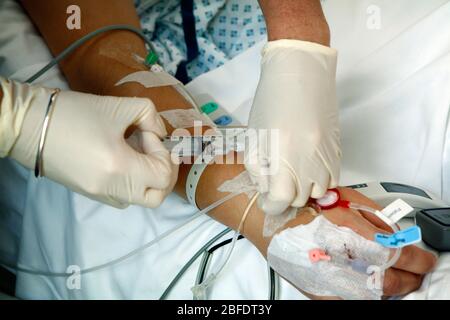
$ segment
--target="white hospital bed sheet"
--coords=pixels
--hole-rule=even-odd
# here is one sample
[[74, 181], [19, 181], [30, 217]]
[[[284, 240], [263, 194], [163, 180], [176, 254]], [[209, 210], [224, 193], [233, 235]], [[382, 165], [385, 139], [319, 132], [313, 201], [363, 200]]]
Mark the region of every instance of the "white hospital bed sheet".
[[[355, 61], [363, 61], [352, 71], [350, 62], [338, 72], [338, 85], [342, 110], [344, 158], [342, 184], [368, 180], [386, 179], [424, 186], [437, 194], [442, 194], [442, 167], [449, 102], [449, 21], [443, 18], [449, 11], [448, 1], [430, 1], [428, 7], [417, 1], [422, 10], [411, 10], [413, 18], [402, 11], [392, 15], [393, 33], [376, 37], [370, 33], [359, 40], [370, 42], [373, 51], [355, 50]], [[8, 242], [0, 242], [1, 258], [19, 260], [21, 264], [37, 269], [64, 271], [70, 265], [76, 264], [84, 268], [109, 261], [141, 245], [188, 218], [195, 210], [183, 200], [172, 194], [157, 211], [134, 207], [120, 211], [87, 199], [45, 179], [36, 181], [26, 170], [8, 160], [0, 160], [0, 180], [2, 191], [0, 195], [1, 230], [9, 233]], [[23, 298], [74, 298], [113, 299], [158, 298], [169, 282], [187, 260], [210, 238], [222, 230], [223, 226], [205, 217], [184, 228], [174, 236], [122, 264], [83, 276], [80, 290], [68, 290], [64, 279], [29, 275], [18, 272], [17, 295]], [[199, 78], [188, 86], [194, 95], [208, 93], [244, 121], [257, 83], [259, 48], [255, 47], [225, 66]], [[0, 14], [0, 43], [8, 43], [6, 52], [0, 47], [0, 73], [9, 76], [21, 69], [15, 77], [23, 79], [35, 65], [46, 61], [51, 57], [14, 1], [2, 0]], [[210, 291], [209, 298], [266, 299], [268, 285], [266, 264], [259, 254], [246, 240], [238, 242], [235, 254], [226, 270]], [[427, 279], [421, 289], [407, 298], [448, 298], [450, 260], [447, 253], [440, 260], [438, 268]], [[348, 22], [349, 29], [334, 28], [333, 23], [351, 20], [351, 11], [369, 5], [368, 1], [349, 1], [347, 10], [339, 11], [340, 17], [330, 16], [335, 2], [328, 1], [323, 4], [333, 30], [340, 30], [333, 45], [343, 52], [352, 52], [351, 47], [366, 47], [364, 43], [352, 44], [344, 41], [352, 38], [352, 24]], [[436, 52], [422, 56], [419, 51], [420, 64], [414, 64], [414, 55], [408, 55], [410, 59], [400, 59], [386, 67], [386, 56], [396, 56], [423, 49], [411, 42], [405, 49], [405, 42], [396, 41], [434, 31], [435, 26], [429, 19], [430, 15], [437, 20], [442, 32], [441, 37], [419, 37], [430, 48], [436, 48]], [[170, 298], [192, 298], [190, 290], [197, 272], [196, 264], [176, 286]], [[302, 299], [302, 295], [282, 281], [281, 298]], [[6, 23], [18, 23], [21, 27], [17, 37], [28, 41], [12, 41]], [[25, 52], [24, 45], [36, 48], [32, 56], [25, 54], [16, 62], [14, 52]], [[45, 80], [63, 86], [59, 73], [54, 73]], [[409, 73], [403, 62], [416, 67], [413, 74]], [[386, 1], [378, 1], [384, 9], [388, 5]], [[11, 251], [9, 244], [14, 244], [18, 252]], [[215, 255], [215, 260], [223, 255], [223, 251]], [[399, 18], [409, 16], [406, 23]]]

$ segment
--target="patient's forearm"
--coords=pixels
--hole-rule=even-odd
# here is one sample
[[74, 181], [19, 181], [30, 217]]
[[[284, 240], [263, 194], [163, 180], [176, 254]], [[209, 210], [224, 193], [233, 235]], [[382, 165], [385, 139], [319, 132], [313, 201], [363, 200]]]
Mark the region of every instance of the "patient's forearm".
[[[147, 54], [143, 39], [130, 31], [111, 31], [95, 38], [81, 46], [63, 61], [60, 66], [69, 83], [71, 89], [79, 91], [105, 95], [147, 97], [153, 100], [159, 111], [175, 108], [191, 108], [190, 104], [172, 87], [151, 88], [147, 89], [137, 83], [129, 83], [118, 87], [114, 86], [117, 81], [129, 74], [136, 71], [145, 70], [144, 66], [133, 59], [134, 53], [144, 58]], [[29, 0], [22, 0], [22, 4], [44, 38], [53, 55], [57, 55], [69, 45], [83, 36], [104, 26], [118, 24], [130, 25], [140, 28], [140, 23], [132, 0], [45, 0], [41, 1]], [[67, 15], [66, 10], [69, 5], [78, 5], [81, 9], [81, 30], [69, 30], [66, 26]], [[168, 127], [169, 133], [173, 129]]]
[[[116, 24], [130, 25], [139, 28], [140, 24], [132, 0], [45, 0], [41, 1], [29, 0], [22, 0], [22, 4], [46, 41], [53, 55], [57, 55], [72, 43], [87, 34], [101, 27]], [[99, 92], [113, 85], [114, 78], [122, 76], [128, 72], [130, 68], [138, 70], [141, 66], [131, 58], [133, 53], [146, 56], [144, 43], [139, 36], [128, 31], [113, 31], [99, 36], [91, 40], [71, 54], [61, 63], [61, 67], [70, 84], [72, 89], [81, 91], [92, 90]], [[70, 5], [79, 5], [81, 12], [81, 29], [69, 29], [65, 23], [69, 15], [66, 11]], [[114, 68], [109, 68], [112, 63]], [[115, 77], [111, 77], [113, 72]]]
[[268, 35], [269, 40], [290, 39], [295, 39], [314, 42], [324, 45], [329, 46], [330, 42], [330, 33], [328, 25], [322, 11], [321, 5], [319, 0], [259, 0], [259, 2], [264, 14], [266, 22]]

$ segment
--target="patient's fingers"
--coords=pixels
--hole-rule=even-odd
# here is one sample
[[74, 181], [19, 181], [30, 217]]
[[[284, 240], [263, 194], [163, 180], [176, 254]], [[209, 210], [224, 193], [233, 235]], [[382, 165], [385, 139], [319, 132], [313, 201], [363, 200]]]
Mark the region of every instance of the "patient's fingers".
[[354, 210], [339, 208], [337, 208], [332, 210], [326, 211], [323, 214], [332, 222], [340, 226], [344, 226], [351, 229], [365, 238], [369, 240], [373, 241], [376, 233], [387, 233], [387, 231], [377, 227], [368, 220], [360, 213]]
[[371, 224], [380, 229], [381, 232], [386, 233], [393, 233], [393, 229], [387, 224], [379, 218], [373, 214], [368, 212], [363, 211], [359, 211], [359, 212], [364, 218], [365, 219], [371, 223]]
[[423, 276], [400, 270], [392, 269], [393, 268], [386, 270], [384, 277], [383, 288], [383, 294], [386, 296], [393, 296], [404, 295], [413, 291], [419, 289], [423, 279]]
[[416, 246], [408, 246], [403, 248], [400, 258], [394, 266], [395, 268], [414, 273], [419, 274], [425, 274], [431, 271], [434, 267], [437, 261], [436, 257], [432, 253], [422, 249]]

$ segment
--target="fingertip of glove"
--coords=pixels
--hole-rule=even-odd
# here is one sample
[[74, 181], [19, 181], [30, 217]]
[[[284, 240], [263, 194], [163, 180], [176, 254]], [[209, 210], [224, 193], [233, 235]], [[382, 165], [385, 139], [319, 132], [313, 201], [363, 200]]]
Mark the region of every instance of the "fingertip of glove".
[[164, 190], [160, 189], [147, 189], [145, 193], [145, 200], [144, 204], [146, 207], [154, 209], [160, 206], [164, 200], [167, 194], [168, 193]]
[[314, 185], [311, 192], [311, 198], [315, 198], [316, 199], [320, 198], [324, 196], [327, 190], [327, 187], [324, 187], [320, 185], [316, 184], [314, 184]]
[[143, 121], [148, 121], [147, 125], [145, 127], [146, 130], [154, 133], [159, 137], [157, 138], [162, 138], [168, 135], [166, 127], [161, 117], [158, 113], [154, 113], [156, 114], [151, 114]]
[[260, 196], [258, 200], [258, 205], [264, 212], [265, 213], [269, 215], [278, 215], [283, 213], [289, 207], [290, 203], [287, 201], [277, 200], [271, 199], [271, 198], [270, 194], [265, 194]]
[[293, 202], [292, 201], [292, 206], [297, 207], [304, 207], [310, 198], [311, 197], [312, 189], [312, 185], [310, 184], [307, 184], [303, 185], [297, 186], [296, 191], [297, 189], [297, 194]]
[[146, 110], [145, 115], [142, 119], [138, 125], [143, 131], [152, 131], [160, 138], [167, 136], [168, 133], [164, 122], [162, 118], [157, 111], [153, 103], [150, 99], [140, 98], [140, 102], [145, 103]]

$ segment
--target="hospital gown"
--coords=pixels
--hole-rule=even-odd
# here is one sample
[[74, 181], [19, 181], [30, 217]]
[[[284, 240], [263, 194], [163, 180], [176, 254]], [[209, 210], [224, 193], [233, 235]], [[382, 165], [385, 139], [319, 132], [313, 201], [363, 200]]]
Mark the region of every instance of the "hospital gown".
[[[260, 41], [266, 39], [266, 27], [263, 14], [256, 0], [193, 0], [193, 7], [195, 22], [195, 26], [199, 50], [198, 55], [195, 59], [188, 63], [186, 68], [189, 76], [193, 78], [220, 66]], [[135, 4], [141, 20], [141, 24], [145, 34], [150, 38], [160, 59], [159, 61], [169, 73], [175, 74], [180, 62], [187, 59], [187, 51], [183, 28], [180, 0], [156, 1], [136, 0]]]

